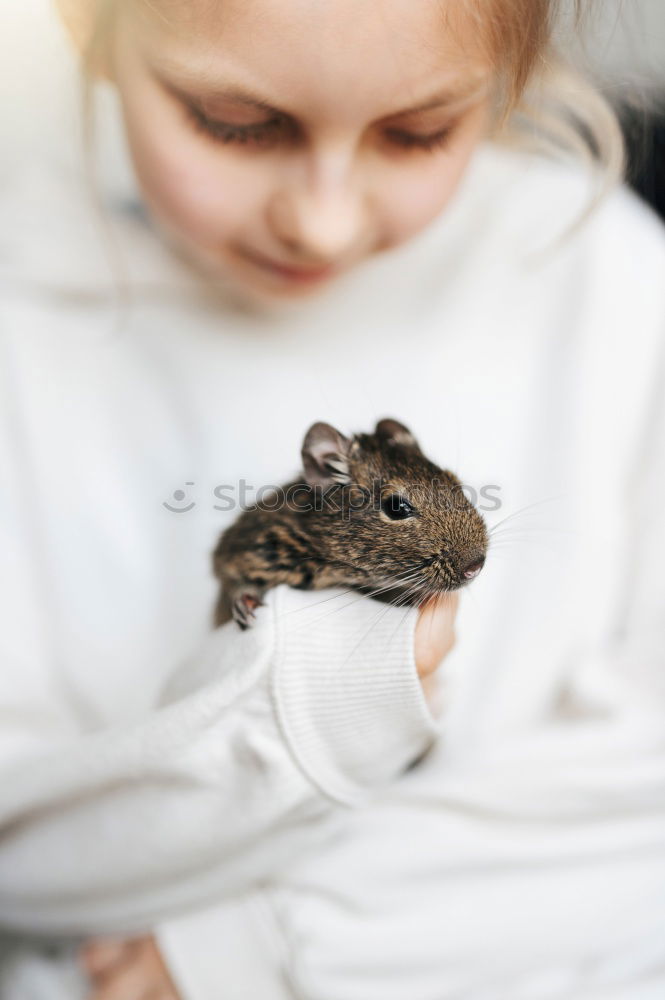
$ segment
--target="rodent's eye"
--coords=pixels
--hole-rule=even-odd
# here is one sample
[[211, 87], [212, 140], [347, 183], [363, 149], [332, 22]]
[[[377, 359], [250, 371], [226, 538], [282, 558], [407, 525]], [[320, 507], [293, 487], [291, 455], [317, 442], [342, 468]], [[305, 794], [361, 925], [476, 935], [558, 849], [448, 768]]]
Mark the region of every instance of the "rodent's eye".
[[398, 494], [392, 494], [382, 500], [381, 507], [383, 513], [392, 520], [401, 520], [413, 516], [415, 512], [413, 507], [404, 498]]

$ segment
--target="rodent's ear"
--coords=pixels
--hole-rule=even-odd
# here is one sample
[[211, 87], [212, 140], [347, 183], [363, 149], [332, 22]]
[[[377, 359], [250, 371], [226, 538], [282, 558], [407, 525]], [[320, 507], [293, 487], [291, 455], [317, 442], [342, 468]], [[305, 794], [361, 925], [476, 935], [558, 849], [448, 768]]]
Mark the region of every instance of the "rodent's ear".
[[329, 424], [318, 422], [310, 427], [305, 437], [301, 453], [306, 481], [312, 486], [320, 486], [325, 489], [334, 484], [348, 484], [351, 480], [349, 469], [348, 455], [351, 441]]
[[377, 423], [375, 430], [375, 434], [389, 443], [398, 444], [420, 451], [420, 448], [417, 441], [409, 429], [404, 425], [393, 419], [383, 419]]

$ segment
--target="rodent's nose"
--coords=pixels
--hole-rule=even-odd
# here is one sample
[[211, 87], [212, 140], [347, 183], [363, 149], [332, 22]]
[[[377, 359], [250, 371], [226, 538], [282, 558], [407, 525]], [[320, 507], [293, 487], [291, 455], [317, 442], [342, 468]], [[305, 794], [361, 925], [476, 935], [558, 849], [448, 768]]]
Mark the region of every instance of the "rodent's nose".
[[461, 576], [466, 580], [470, 580], [474, 578], [479, 574], [483, 567], [485, 562], [485, 556], [475, 554], [467, 564], [462, 567], [461, 572]]

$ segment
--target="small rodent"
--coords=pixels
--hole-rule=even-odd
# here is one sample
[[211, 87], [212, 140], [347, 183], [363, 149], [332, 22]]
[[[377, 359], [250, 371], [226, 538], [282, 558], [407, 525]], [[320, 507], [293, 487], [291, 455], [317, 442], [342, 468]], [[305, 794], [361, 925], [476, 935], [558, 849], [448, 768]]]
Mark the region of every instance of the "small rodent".
[[451, 472], [440, 469], [424, 456], [410, 430], [394, 419], [379, 420], [373, 434], [358, 433], [348, 438], [327, 423], [313, 423], [305, 436], [302, 451], [304, 475], [267, 495], [261, 502], [245, 510], [221, 536], [213, 554], [213, 572], [222, 584], [214, 614], [215, 627], [233, 619], [243, 628], [248, 627], [267, 590], [283, 583], [303, 590], [345, 586], [395, 604], [419, 604], [429, 597], [464, 586], [481, 571], [487, 553], [488, 535], [483, 518], [465, 496], [460, 480]]

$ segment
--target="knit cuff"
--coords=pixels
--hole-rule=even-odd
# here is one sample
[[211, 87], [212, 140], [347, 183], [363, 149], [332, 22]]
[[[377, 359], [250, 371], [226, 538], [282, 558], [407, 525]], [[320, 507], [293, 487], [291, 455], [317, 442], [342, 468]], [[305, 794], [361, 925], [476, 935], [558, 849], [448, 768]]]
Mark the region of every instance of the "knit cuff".
[[304, 773], [328, 796], [349, 806], [363, 800], [372, 789], [387, 783], [424, 752], [440, 731], [424, 697], [414, 658], [414, 633], [418, 615], [417, 608], [394, 607], [340, 588], [303, 592], [280, 585], [273, 593], [272, 606], [275, 619], [276, 646], [271, 681], [278, 720], [291, 752]]

